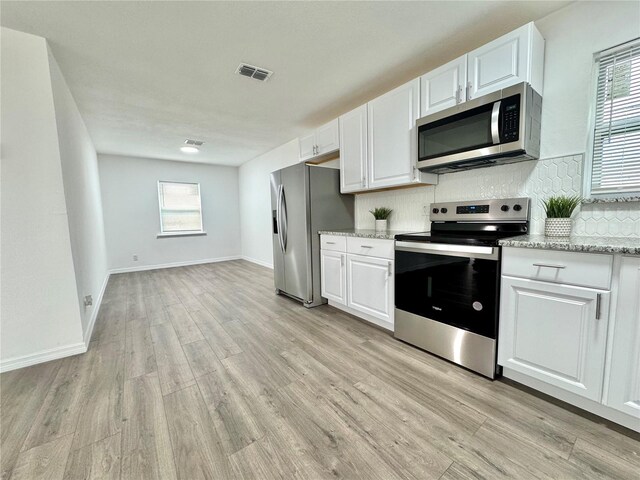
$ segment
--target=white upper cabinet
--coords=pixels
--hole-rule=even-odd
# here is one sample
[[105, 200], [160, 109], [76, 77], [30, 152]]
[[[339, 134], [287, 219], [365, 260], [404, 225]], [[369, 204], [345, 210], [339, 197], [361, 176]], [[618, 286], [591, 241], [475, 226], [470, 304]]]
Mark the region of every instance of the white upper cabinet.
[[368, 107], [368, 187], [374, 189], [409, 184], [418, 180], [418, 172], [416, 168], [415, 139], [415, 123], [419, 116], [420, 88], [420, 79], [415, 79], [369, 102]]
[[339, 150], [339, 123], [338, 118], [318, 128], [316, 131], [316, 139], [317, 155], [322, 155]]
[[339, 150], [339, 137], [338, 118], [316, 129], [313, 133], [304, 137], [300, 137], [299, 142], [300, 161], [305, 161], [334, 152]]
[[467, 56], [462, 56], [426, 74], [421, 77], [421, 90], [420, 117], [425, 116], [456, 105], [466, 100]]
[[527, 82], [542, 96], [543, 83], [544, 40], [532, 21], [531, 22], [467, 54], [468, 66], [467, 100], [473, 99], [516, 84], [522, 82]]
[[640, 419], [640, 257], [622, 257], [619, 286], [611, 349], [610, 377], [605, 403], [609, 406], [634, 417]]
[[367, 105], [365, 104], [341, 116], [339, 120], [340, 152], [340, 164], [341, 192], [346, 193], [365, 190], [366, 186], [367, 164]]
[[299, 138], [299, 143], [300, 161], [305, 161], [310, 159], [315, 156], [315, 146], [316, 142], [315, 137], [315, 133]]

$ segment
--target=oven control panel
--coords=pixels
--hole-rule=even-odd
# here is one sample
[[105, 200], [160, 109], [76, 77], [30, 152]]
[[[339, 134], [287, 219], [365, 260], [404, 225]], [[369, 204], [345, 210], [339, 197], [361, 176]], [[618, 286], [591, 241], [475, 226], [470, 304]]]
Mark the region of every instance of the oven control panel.
[[455, 221], [481, 221], [485, 222], [490, 221], [527, 221], [529, 218], [529, 212], [530, 202], [529, 198], [509, 198], [505, 199], [437, 203], [431, 204], [431, 209], [430, 220], [438, 222]]
[[490, 205], [487, 204], [483, 205], [474, 205], [456, 206], [456, 214], [475, 214], [490, 213]]

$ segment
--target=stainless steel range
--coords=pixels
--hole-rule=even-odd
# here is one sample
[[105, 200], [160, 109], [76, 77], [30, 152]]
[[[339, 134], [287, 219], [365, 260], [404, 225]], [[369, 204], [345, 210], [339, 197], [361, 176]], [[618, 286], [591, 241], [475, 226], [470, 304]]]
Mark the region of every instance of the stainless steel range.
[[395, 337], [493, 379], [498, 374], [496, 361], [498, 324], [501, 253], [497, 240], [528, 233], [530, 203], [528, 198], [513, 198], [509, 199], [439, 203], [431, 205], [431, 232], [396, 235], [395, 258]]

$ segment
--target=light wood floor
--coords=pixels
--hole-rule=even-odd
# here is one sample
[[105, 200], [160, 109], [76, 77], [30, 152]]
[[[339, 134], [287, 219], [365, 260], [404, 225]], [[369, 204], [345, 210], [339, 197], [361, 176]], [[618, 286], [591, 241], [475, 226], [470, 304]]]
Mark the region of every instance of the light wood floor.
[[387, 334], [325, 305], [308, 311], [295, 302], [274, 294], [271, 270], [240, 261], [111, 276], [88, 353], [3, 374], [1, 378], [2, 479], [114, 478], [249, 479], [397, 479], [598, 478], [639, 479], [640, 443], [637, 436], [625, 435], [501, 381], [491, 382], [393, 339]]

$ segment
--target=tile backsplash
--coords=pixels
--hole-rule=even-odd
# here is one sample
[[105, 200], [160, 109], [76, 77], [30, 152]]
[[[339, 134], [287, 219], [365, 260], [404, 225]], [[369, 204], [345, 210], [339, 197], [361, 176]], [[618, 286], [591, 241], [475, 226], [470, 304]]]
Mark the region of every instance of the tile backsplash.
[[[545, 214], [540, 200], [557, 194], [574, 195], [582, 194], [583, 154], [569, 156], [559, 157], [441, 175], [437, 186], [420, 187], [362, 194], [356, 195], [356, 228], [374, 228], [374, 220], [369, 210], [378, 206], [386, 206], [394, 210], [390, 219], [390, 228], [394, 230], [419, 231], [428, 230], [429, 224], [428, 211], [431, 203], [438, 202], [514, 197], [531, 197], [531, 233], [543, 233]], [[574, 234], [582, 236], [602, 235], [640, 238], [640, 202], [605, 203], [583, 204], [574, 216]]]

